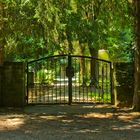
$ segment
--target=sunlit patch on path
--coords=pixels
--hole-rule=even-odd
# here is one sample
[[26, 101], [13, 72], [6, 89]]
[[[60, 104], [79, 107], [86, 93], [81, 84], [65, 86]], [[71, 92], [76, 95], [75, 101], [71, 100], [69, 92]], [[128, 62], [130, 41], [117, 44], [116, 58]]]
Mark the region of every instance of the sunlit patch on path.
[[121, 110], [109, 105], [90, 105], [72, 105], [71, 106], [65, 105], [53, 105], [43, 106], [28, 106], [23, 111], [17, 112], [13, 110], [8, 113], [2, 112], [0, 116], [0, 140], [2, 139], [6, 140], [9, 139], [16, 140], [16, 138], [23, 140], [25, 139], [30, 140], [45, 140], [46, 138], [50, 140], [67, 139], [78, 140], [76, 139], [83, 140], [87, 139], [98, 140], [103, 140], [101, 139], [108, 140], [119, 140], [117, 139], [124, 140], [139, 140], [140, 124], [140, 113], [136, 112], [132, 112], [131, 109], [121, 109]]

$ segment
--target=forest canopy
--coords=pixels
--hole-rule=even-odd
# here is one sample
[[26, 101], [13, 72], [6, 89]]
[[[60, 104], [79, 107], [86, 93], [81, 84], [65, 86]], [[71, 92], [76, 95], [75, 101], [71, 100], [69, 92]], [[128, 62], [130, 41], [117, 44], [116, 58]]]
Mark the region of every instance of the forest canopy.
[[27, 61], [40, 58], [46, 56], [58, 54], [67, 54], [67, 53], [84, 55], [93, 56], [97, 56], [98, 50], [103, 49], [108, 51], [109, 53], [110, 60], [115, 61], [132, 61], [133, 57], [133, 31], [133, 11], [132, 2], [129, 0], [76, 0], [13, 0], [1, 0], [0, 5], [1, 17], [0, 24], [0, 28], [1, 32], [0, 39], [1, 48], [4, 48], [4, 56], [6, 61]]

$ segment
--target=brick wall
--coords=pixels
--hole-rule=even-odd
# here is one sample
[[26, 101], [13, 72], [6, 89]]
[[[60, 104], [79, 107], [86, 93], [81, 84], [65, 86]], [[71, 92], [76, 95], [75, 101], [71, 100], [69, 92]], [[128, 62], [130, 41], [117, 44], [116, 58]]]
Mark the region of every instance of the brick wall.
[[115, 63], [114, 64], [114, 88], [115, 102], [116, 106], [130, 107], [132, 106], [134, 90], [134, 65], [132, 63], [122, 62], [117, 62]]
[[1, 92], [0, 96], [1, 106], [16, 107], [23, 107], [25, 104], [25, 64], [21, 62], [5, 62], [3, 66], [0, 71], [1, 72], [0, 81], [0, 86]]

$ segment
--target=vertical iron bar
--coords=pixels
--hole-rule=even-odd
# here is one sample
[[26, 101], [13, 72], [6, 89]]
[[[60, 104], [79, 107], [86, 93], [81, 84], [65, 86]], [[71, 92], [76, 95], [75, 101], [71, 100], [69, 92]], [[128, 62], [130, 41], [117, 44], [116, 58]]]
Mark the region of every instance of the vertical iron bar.
[[102, 88], [101, 99], [104, 103], [104, 63], [103, 61], [102, 72]]
[[77, 63], [77, 58], [75, 58], [75, 63], [74, 61], [75, 69], [75, 79], [74, 77], [75, 83], [74, 81], [75, 85], [74, 83], [75, 89], [75, 102], [77, 102], [77, 88], [76, 90], [77, 86], [77, 80], [76, 82], [77, 77], [76, 72], [77, 65], [76, 61]]
[[[91, 81], [92, 80], [91, 77], [92, 77], [91, 72], [91, 70], [90, 71], [90, 76], [91, 75], [90, 77], [90, 78], [89, 91], [88, 90], [90, 97], [89, 95], [90, 99], [90, 102], [92, 102], [93, 90], [92, 92], [93, 86], [93, 85]], [[91, 62], [93, 58], [90, 58], [90, 63], [89, 61], [90, 65], [90, 69], [92, 69], [91, 68]]]
[[[62, 84], [61, 86], [62, 78], [62, 67], [60, 62], [60, 86], [59, 91], [60, 89], [59, 94], [60, 101], [59, 101], [61, 104], [61, 96]], [[61, 57], [60, 59], [62, 59]]]
[[[50, 58], [49, 63], [50, 61], [50, 68], [49, 68], [53, 74], [54, 69], [54, 65], [53, 58]], [[52, 103], [54, 103], [54, 89], [52, 85], [53, 84], [50, 85], [52, 89]], [[52, 74], [49, 75], [52, 76]], [[50, 79], [52, 78], [51, 76]]]
[[[82, 84], [82, 102], [84, 102], [84, 90], [85, 86], [86, 85]], [[84, 80], [84, 79], [83, 78], [83, 80]], [[83, 81], [82, 80], [82, 82], [83, 82]]]
[[110, 90], [111, 94], [110, 92], [111, 96], [111, 104], [114, 104], [114, 99], [113, 86], [113, 66], [111, 62], [110, 65]]
[[97, 97], [99, 101], [99, 96], [101, 91], [102, 81], [101, 77], [102, 79], [102, 71], [101, 73], [102, 69], [102, 61], [101, 60], [97, 62], [99, 62], [99, 69], [98, 80], [98, 84], [97, 88], [98, 86], [97, 91]]
[[[38, 81], [39, 79], [38, 78], [39, 77], [37, 73], [37, 68], [38, 66], [36, 61], [34, 65], [35, 65], [35, 85], [34, 88], [33, 88], [34, 90], [33, 91], [34, 91], [33, 95], [34, 95], [34, 102], [37, 103], [37, 96], [38, 96], [39, 89], [37, 89], [38, 88], [39, 81]], [[33, 99], [32, 99], [32, 102], [33, 102]], [[31, 93], [31, 95], [33, 94]], [[38, 80], [37, 79], [38, 79]]]
[[[50, 87], [51, 86], [47, 85], [47, 99], [48, 99], [47, 103], [50, 103], [50, 96], [49, 98], [50, 94], [49, 91], [50, 93]], [[48, 77], [49, 64], [49, 59], [47, 59], [46, 62], [47, 75]]]
[[[71, 105], [72, 101], [72, 78], [71, 73], [68, 77], [68, 87], [69, 99], [69, 103], [67, 104]], [[68, 68], [71, 68], [72, 66], [71, 59], [71, 55], [69, 53], [68, 58]]]
[[[86, 59], [86, 72], [87, 70], [86, 74], [87, 72], [86, 77], [87, 80], [89, 79], [90, 80], [88, 73], [89, 73], [88, 70], [88, 59]], [[88, 82], [88, 80], [86, 84], [86, 90], [87, 98], [87, 102], [89, 102], [89, 100], [88, 95], [89, 97], [88, 88], [88, 84], [87, 86]]]
[[57, 92], [58, 94], [57, 89], [57, 77], [58, 79], [57, 74], [58, 76], [57, 69], [57, 65], [60, 66], [56, 63], [58, 63], [58, 58], [53, 60], [55, 60], [55, 79], [56, 79], [54, 84], [55, 86], [55, 88], [56, 100], [55, 100], [57, 104]]
[[80, 75], [81, 76], [80, 72], [81, 74], [80, 67], [81, 67], [80, 62], [80, 57], [79, 60], [79, 65], [78, 69], [79, 67], [78, 71], [78, 75], [79, 85], [78, 83], [79, 89], [79, 90], [78, 94], [79, 92], [78, 96], [78, 100], [76, 100], [80, 102], [81, 89], [81, 81], [80, 77], [81, 79]]
[[[44, 102], [44, 98], [45, 98], [43, 90], [45, 86], [45, 78], [43, 81], [43, 85], [42, 83], [40, 89], [42, 93], [42, 96], [40, 98], [40, 102], [43, 103]], [[44, 63], [44, 60], [42, 60], [41, 65], [43, 75], [43, 79], [45, 75]]]
[[[99, 66], [97, 74], [94, 85], [93, 95], [95, 102], [98, 101], [98, 97], [100, 86], [100, 75], [99, 77], [100, 73], [100, 63], [99, 59], [98, 62], [95, 58], [94, 62], [95, 60], [95, 64], [97, 64], [98, 68]], [[93, 58], [92, 57], [92, 59], [93, 59]], [[95, 78], [95, 77], [94, 76], [94, 78]]]
[[[37, 99], [37, 102], [41, 103], [41, 93], [42, 95], [41, 91], [42, 81], [42, 76], [40, 74], [40, 78], [41, 80], [39, 84], [39, 92], [37, 92], [39, 95]], [[38, 64], [41, 68], [41, 72], [42, 70], [42, 63], [40, 62]]]
[[106, 97], [106, 101], [107, 103], [109, 99], [108, 92], [108, 63], [106, 63], [106, 86], [105, 93]]

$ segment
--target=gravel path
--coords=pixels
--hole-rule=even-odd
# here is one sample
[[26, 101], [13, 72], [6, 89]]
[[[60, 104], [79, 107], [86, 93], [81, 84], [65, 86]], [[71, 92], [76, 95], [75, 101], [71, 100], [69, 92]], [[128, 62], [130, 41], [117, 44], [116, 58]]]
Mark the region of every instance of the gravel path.
[[0, 140], [140, 140], [140, 113], [136, 112], [132, 112], [129, 108], [123, 109], [117, 109], [112, 107], [108, 105], [74, 105], [70, 106], [66, 105], [51, 105], [47, 106], [28, 106], [23, 109], [1, 108], [0, 111]]

